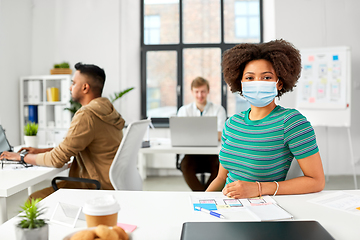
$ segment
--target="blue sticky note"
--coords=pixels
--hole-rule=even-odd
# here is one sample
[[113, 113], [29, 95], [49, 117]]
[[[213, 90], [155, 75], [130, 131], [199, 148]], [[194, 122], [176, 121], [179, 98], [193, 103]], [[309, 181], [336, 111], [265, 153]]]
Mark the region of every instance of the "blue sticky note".
[[339, 60], [339, 59], [338, 55], [333, 55], [333, 61]]
[[208, 203], [195, 203], [193, 204], [194, 206], [194, 210], [196, 211], [200, 211], [196, 209], [195, 208], [195, 207], [199, 207], [209, 210], [217, 210], [216, 204], [210, 203], [212, 204]]

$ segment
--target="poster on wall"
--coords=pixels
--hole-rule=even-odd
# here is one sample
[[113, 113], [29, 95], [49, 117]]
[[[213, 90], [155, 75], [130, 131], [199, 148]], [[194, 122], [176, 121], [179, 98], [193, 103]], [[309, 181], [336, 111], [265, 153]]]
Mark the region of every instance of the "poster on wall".
[[297, 107], [305, 109], [344, 109], [350, 105], [348, 94], [350, 90], [351, 79], [350, 78], [350, 51], [349, 47], [334, 47], [332, 48], [306, 49], [301, 50], [302, 66], [301, 76], [297, 85]]

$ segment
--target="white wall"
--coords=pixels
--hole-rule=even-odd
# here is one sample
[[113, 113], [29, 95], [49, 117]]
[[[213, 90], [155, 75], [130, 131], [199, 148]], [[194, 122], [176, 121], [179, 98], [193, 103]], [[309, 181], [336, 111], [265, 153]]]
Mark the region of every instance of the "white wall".
[[20, 143], [19, 98], [19, 77], [30, 73], [30, 58], [32, 39], [31, 40], [32, 28], [31, 20], [32, 18], [32, 2], [28, 0], [0, 0], [0, 74], [1, 72], [0, 81], [1, 90], [0, 95], [0, 124], [5, 128], [8, 139], [12, 145], [17, 145]]
[[120, 23], [120, 40], [119, 44], [120, 48], [120, 77], [119, 75], [121, 89], [125, 89], [131, 87], [136, 88], [123, 97], [119, 102], [120, 106], [119, 111], [128, 123], [140, 119], [141, 90], [140, 87], [140, 40], [140, 1], [128, 0], [121, 0], [120, 13], [121, 18]]
[[97, 0], [84, 0], [80, 1], [66, 0], [34, 0], [33, 34], [32, 57], [32, 64], [31, 75], [38, 75], [48, 74], [54, 63], [65, 61], [69, 62], [73, 71], [75, 63], [79, 62], [95, 64], [105, 69], [107, 77], [104, 89], [103, 96], [107, 97], [120, 89], [120, 68], [120, 1], [116, 0], [109, 0], [105, 1]]
[[274, 1], [276, 0], [263, 0], [263, 41], [266, 42], [273, 40], [276, 38], [275, 35], [275, 5]]
[[[275, 23], [276, 27], [275, 34], [276, 38], [282, 38], [292, 42], [297, 48], [308, 48], [338, 46], [350, 46], [352, 58], [352, 86], [356, 82], [360, 81], [357, 77], [360, 73], [359, 65], [360, 63], [360, 47], [359, 43], [360, 35], [360, 29], [357, 25], [358, 21], [358, 10], [360, 7], [360, 1], [354, 0], [300, 0], [296, 1], [280, 0], [275, 0]], [[315, 130], [321, 154], [325, 167], [328, 166], [330, 174], [352, 174], [352, 169], [350, 161], [349, 143], [345, 128], [329, 128], [327, 134], [325, 128], [316, 127]], [[360, 151], [358, 147], [360, 140], [360, 128], [358, 123], [360, 119], [360, 103], [359, 89], [352, 88], [351, 93], [352, 97], [351, 102], [352, 121], [351, 131], [355, 157], [356, 159], [360, 159]], [[295, 107], [296, 91], [293, 93], [289, 93], [284, 96], [279, 103], [284, 106], [289, 107]], [[357, 174], [360, 167], [356, 166]]]

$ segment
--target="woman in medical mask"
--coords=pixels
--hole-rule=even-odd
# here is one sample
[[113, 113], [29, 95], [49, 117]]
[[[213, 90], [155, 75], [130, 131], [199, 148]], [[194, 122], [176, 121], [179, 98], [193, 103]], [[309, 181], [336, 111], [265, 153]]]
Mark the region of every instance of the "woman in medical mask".
[[[227, 120], [222, 135], [222, 146], [219, 155], [220, 165], [218, 175], [206, 191], [222, 191], [226, 196], [234, 198], [246, 198], [264, 195], [299, 194], [322, 191], [325, 184], [325, 178], [314, 131], [311, 125], [301, 113], [294, 109], [283, 108], [275, 103], [275, 98], [281, 96], [285, 93], [293, 90], [301, 72], [301, 59], [299, 51], [290, 43], [284, 40], [276, 40], [270, 42], [258, 44], [240, 44], [227, 51], [223, 54], [222, 67], [225, 80], [232, 92], [239, 92], [252, 105], [248, 110], [234, 115]], [[304, 175], [290, 180], [285, 180], [288, 171], [292, 161], [298, 161]]]

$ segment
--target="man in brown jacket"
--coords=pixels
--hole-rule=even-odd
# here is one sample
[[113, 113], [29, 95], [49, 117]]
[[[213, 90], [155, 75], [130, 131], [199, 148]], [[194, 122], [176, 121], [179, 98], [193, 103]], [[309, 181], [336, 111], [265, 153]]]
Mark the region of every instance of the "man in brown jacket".
[[[94, 65], [77, 63], [75, 66], [76, 71], [70, 89], [72, 98], [75, 102], [79, 102], [82, 106], [75, 114], [65, 139], [56, 147], [51, 149], [25, 148], [29, 153], [21, 158], [20, 153], [3, 152], [0, 159], [22, 160], [29, 164], [44, 166], [50, 166], [60, 168], [66, 163], [70, 161], [70, 157], [75, 156], [70, 168], [69, 176], [73, 177], [88, 178], [98, 180], [101, 184], [101, 189], [108, 190], [112, 190], [113, 188], [109, 178], [109, 169], [122, 139], [122, 131], [125, 121], [107, 98], [101, 97], [102, 92], [105, 80], [105, 74], [104, 70]], [[86, 189], [93, 188], [92, 184], [64, 181], [58, 183], [59, 188], [84, 188]], [[55, 191], [50, 187], [33, 193], [29, 198], [44, 198]]]

